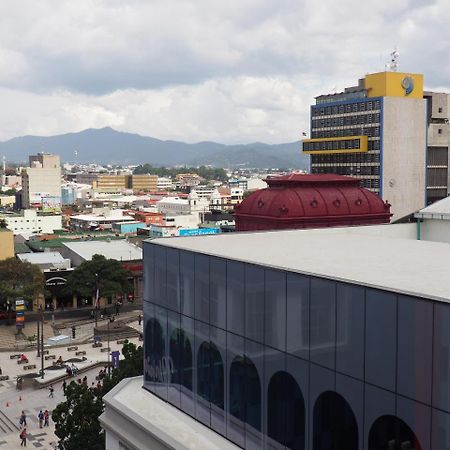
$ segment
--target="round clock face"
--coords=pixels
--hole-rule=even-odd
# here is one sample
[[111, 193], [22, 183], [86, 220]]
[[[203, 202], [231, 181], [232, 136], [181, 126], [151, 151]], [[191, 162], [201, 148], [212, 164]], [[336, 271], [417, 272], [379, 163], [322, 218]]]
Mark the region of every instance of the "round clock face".
[[405, 94], [408, 95], [413, 91], [414, 87], [414, 81], [411, 77], [407, 76], [402, 80], [402, 86], [405, 91]]

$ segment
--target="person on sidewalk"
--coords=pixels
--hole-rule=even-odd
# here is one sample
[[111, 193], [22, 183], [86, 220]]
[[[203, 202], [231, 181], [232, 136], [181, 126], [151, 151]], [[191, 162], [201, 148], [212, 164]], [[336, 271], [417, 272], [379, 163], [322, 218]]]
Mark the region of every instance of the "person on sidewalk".
[[26, 444], [27, 434], [26, 428], [23, 428], [19, 435], [21, 442], [20, 446], [25, 446], [26, 448]]
[[49, 411], [46, 409], [44, 412], [44, 427], [49, 427]]
[[27, 425], [26, 418], [26, 416], [23, 410], [22, 409], [21, 415], [19, 420], [19, 424], [24, 427], [28, 426]]
[[43, 429], [44, 414], [41, 409], [38, 414], [39, 426], [39, 428]]
[[65, 379], [62, 384], [63, 393], [65, 394], [66, 393], [67, 383]]
[[53, 385], [50, 385], [49, 390], [49, 396], [50, 398], [54, 398], [54, 390]]
[[140, 326], [142, 321], [142, 317], [139, 313], [138, 320], [138, 325]]

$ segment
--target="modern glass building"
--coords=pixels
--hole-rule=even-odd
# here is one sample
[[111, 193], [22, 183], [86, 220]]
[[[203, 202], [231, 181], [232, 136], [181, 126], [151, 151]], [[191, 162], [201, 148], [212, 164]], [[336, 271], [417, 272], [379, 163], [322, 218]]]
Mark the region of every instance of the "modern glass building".
[[[144, 388], [240, 447], [247, 449], [340, 450], [442, 450], [450, 447], [450, 277], [448, 244], [415, 241], [343, 229], [228, 234], [214, 237], [160, 239], [144, 243], [145, 280], [144, 309], [144, 339], [145, 343]], [[389, 225], [366, 229], [393, 230]]]

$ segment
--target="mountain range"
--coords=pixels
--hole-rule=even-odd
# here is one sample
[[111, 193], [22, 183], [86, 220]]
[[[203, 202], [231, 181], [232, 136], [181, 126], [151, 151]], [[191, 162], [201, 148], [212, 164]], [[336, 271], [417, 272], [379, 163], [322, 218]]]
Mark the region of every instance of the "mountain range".
[[227, 168], [280, 168], [307, 169], [309, 165], [309, 157], [302, 154], [300, 141], [296, 142], [280, 144], [266, 144], [257, 142], [249, 144], [227, 145], [214, 142], [201, 142], [193, 144], [169, 140], [161, 140], [151, 137], [119, 131], [108, 127], [99, 129], [87, 129], [80, 132], [45, 137], [37, 136], [29, 136], [17, 137], [0, 143], [0, 155], [5, 155], [6, 160], [19, 163], [28, 161], [28, 155], [43, 152], [59, 154], [62, 162], [69, 162], [111, 164], [134, 164], [149, 163], [155, 166], [168, 166], [185, 165], [189, 166], [208, 165]]

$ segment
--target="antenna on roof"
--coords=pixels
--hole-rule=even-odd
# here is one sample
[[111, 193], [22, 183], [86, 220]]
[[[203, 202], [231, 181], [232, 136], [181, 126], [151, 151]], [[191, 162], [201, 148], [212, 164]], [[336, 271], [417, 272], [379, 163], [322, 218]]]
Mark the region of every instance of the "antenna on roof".
[[399, 51], [398, 53], [396, 46], [392, 52], [391, 51], [390, 58], [391, 56], [390, 62], [386, 64], [386, 70], [389, 71], [397, 72], [398, 66]]

